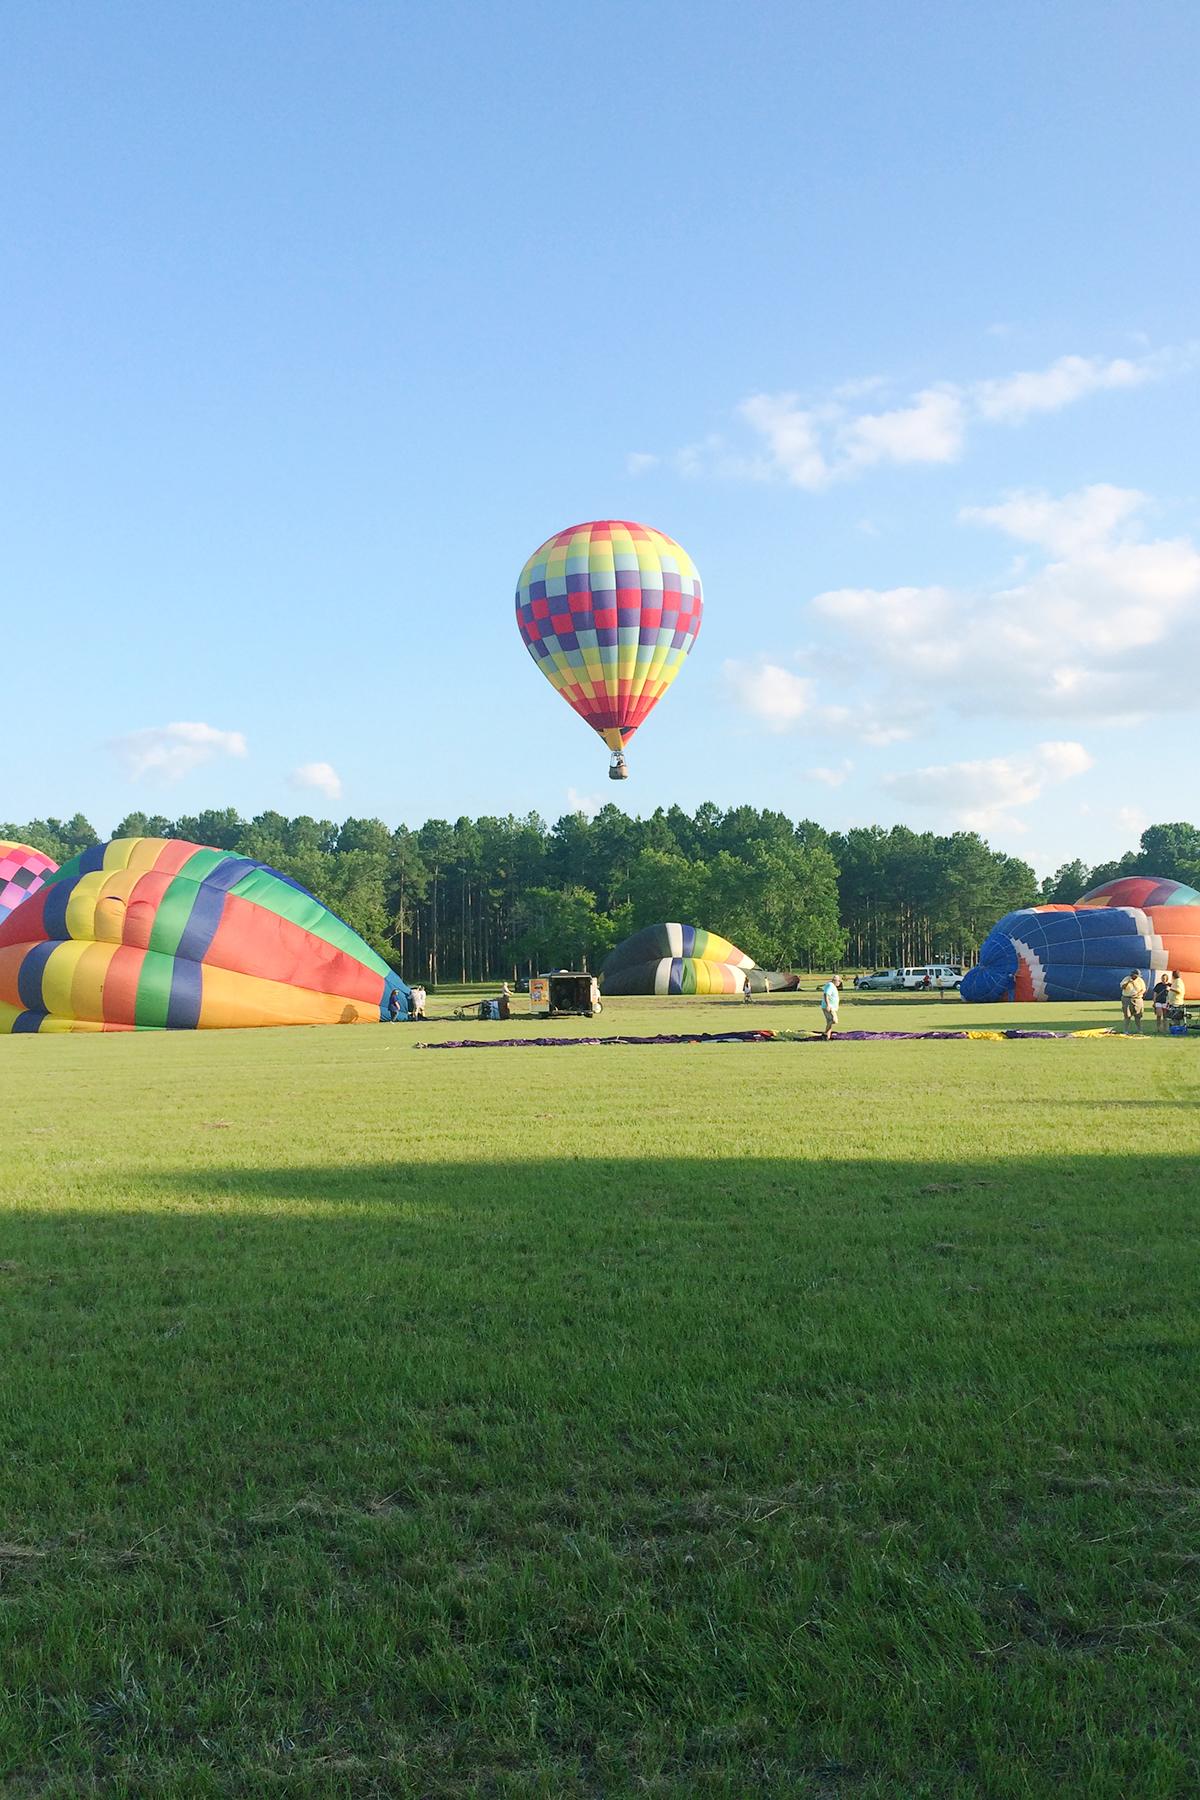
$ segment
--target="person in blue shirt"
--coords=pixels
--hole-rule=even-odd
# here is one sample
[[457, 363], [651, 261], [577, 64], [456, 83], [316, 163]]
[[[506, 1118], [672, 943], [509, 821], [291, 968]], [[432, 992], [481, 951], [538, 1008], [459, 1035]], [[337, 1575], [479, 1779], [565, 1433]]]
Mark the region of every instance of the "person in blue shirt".
[[842, 983], [841, 976], [834, 975], [821, 987], [821, 1005], [825, 1023], [823, 1035], [826, 1041], [831, 1040], [838, 1023], [838, 1013]]

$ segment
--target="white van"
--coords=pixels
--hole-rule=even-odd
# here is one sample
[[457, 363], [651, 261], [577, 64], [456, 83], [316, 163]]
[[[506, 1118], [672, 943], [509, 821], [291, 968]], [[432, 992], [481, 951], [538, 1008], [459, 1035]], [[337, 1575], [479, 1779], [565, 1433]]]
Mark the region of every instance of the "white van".
[[898, 986], [905, 989], [916, 989], [928, 987], [936, 991], [958, 990], [963, 972], [959, 966], [945, 963], [931, 965], [907, 967], [900, 970]]

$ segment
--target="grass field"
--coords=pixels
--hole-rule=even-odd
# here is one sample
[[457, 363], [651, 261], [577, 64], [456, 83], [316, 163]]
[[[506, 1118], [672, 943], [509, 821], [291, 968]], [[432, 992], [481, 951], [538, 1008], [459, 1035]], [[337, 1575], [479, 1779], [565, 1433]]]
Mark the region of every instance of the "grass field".
[[[1200, 1438], [1197, 1405], [1200, 1071], [1196, 1040], [754, 1045], [417, 1053], [417, 1040], [509, 1034], [505, 1026], [421, 1027], [0, 1040], [2, 1378], [0, 1791], [6, 1796], [750, 1796], [1185, 1796], [1200, 1790], [1194, 1732], [1200, 1658]], [[562, 1033], [815, 1024], [813, 995], [756, 1002], [618, 1002]], [[996, 1024], [984, 1008], [885, 996], [845, 1003], [845, 1025]], [[1000, 1023], [1094, 1025], [1113, 1009], [1005, 1008]]]

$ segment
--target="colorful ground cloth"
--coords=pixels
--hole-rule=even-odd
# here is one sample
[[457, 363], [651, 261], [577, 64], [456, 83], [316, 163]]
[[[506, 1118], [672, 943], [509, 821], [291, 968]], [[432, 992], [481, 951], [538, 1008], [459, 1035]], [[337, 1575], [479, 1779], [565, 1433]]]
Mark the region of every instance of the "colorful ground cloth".
[[[617, 1045], [653, 1046], [713, 1043], [824, 1042], [822, 1032], [763, 1031], [626, 1036], [530, 1037], [479, 1040], [457, 1040], [417, 1043], [416, 1049], [459, 1049]], [[831, 1042], [897, 1041], [902, 1040], [962, 1040], [1055, 1039], [1119, 1036], [1112, 1027], [1072, 1031], [1026, 1029], [988, 1030], [865, 1031], [840, 1031]]]

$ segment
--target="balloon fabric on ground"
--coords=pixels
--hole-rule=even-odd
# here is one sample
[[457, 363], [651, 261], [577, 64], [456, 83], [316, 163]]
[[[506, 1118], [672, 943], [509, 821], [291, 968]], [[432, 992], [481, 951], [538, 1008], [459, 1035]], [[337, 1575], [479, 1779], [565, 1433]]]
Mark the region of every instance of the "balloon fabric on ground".
[[48, 877], [56, 871], [58, 866], [53, 859], [28, 845], [0, 839], [0, 925], [19, 906], [39, 891]]
[[[750, 1031], [671, 1033], [643, 1036], [622, 1035], [446, 1040], [416, 1043], [413, 1047], [422, 1050], [623, 1046], [646, 1047], [782, 1043], [829, 1043], [822, 1032], [778, 1031], [763, 1029]], [[838, 1033], [833, 1044], [911, 1041], [965, 1041], [1058, 1040], [1120, 1036], [1112, 1026], [1072, 1031], [1015, 1028], [1003, 1030], [977, 1029], [932, 1029], [921, 1031], [885, 1030], [881, 1031], [855, 1030]]]
[[389, 1015], [390, 995], [397, 993], [401, 1018], [408, 1015], [408, 988], [360, 937], [297, 883], [256, 861], [181, 840], [126, 838], [92, 846], [51, 875], [39, 892], [0, 924], [0, 1033], [244, 1027], [377, 1021]]
[[1023, 909], [1002, 917], [983, 943], [977, 966], [964, 976], [959, 994], [964, 1002], [1014, 1000], [1076, 1001], [1082, 999], [1119, 1001], [1121, 980], [1136, 968], [1150, 988], [1160, 971], [1179, 970], [1190, 995], [1200, 994], [1200, 892], [1181, 883], [1157, 877], [1122, 877], [1086, 893], [1075, 906], [1053, 905]]
[[686, 551], [672, 539], [652, 528], [626, 521], [600, 520], [573, 526], [548, 539], [529, 559], [520, 575], [516, 595], [517, 624], [528, 651], [553, 687], [599, 735], [613, 753], [621, 752], [677, 675], [699, 631], [703, 607], [700, 577]]
[[702, 928], [676, 923], [663, 923], [645, 927], [616, 946], [603, 963], [600, 976], [601, 991], [607, 995], [700, 995], [742, 992], [748, 972], [755, 968], [752, 960], [728, 940]]

